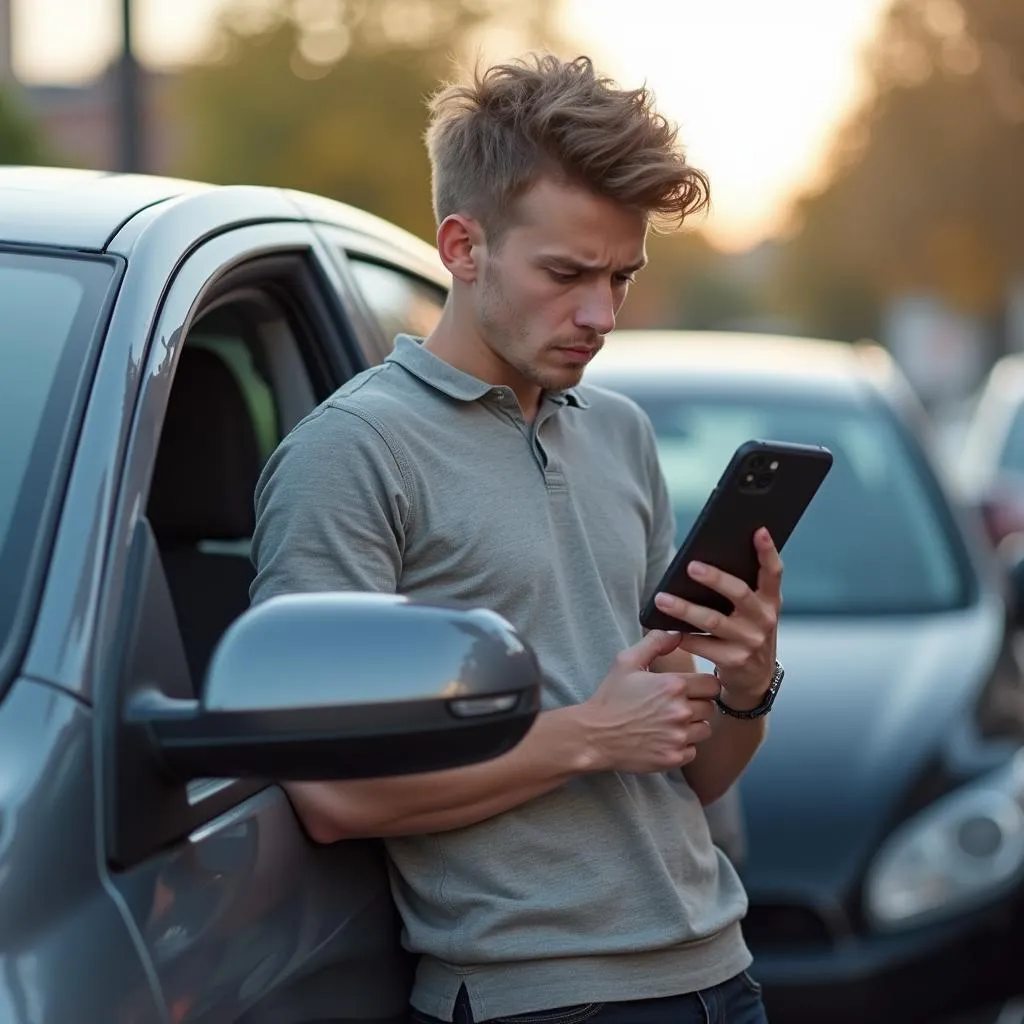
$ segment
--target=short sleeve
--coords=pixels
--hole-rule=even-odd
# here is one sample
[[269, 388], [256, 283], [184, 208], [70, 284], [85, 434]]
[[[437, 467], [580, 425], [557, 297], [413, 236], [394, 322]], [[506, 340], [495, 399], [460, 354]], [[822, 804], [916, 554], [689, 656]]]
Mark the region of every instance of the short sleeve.
[[349, 410], [326, 405], [311, 414], [286, 437], [268, 461], [255, 490], [256, 520], [251, 556], [257, 573], [249, 592], [252, 605], [281, 594], [324, 591], [350, 591], [397, 592], [400, 583], [407, 532], [413, 512], [409, 484], [391, 447], [371, 421]]

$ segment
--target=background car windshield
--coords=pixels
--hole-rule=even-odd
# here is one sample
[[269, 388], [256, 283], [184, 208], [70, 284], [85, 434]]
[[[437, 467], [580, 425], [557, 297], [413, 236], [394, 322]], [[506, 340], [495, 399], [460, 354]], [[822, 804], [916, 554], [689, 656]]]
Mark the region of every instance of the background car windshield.
[[753, 438], [826, 445], [835, 455], [834, 467], [785, 548], [785, 610], [788, 615], [915, 613], [955, 608], [963, 603], [967, 587], [936, 497], [924, 479], [896, 422], [881, 411], [788, 398], [771, 400], [758, 396], [668, 395], [652, 390], [629, 390], [629, 394], [645, 408], [655, 426], [661, 458], [677, 520], [677, 542], [681, 543], [738, 444]]
[[72, 417], [75, 396], [89, 365], [89, 354], [99, 313], [115, 270], [111, 262], [104, 260], [0, 252], [0, 651], [6, 646], [19, 603], [24, 599], [26, 574], [38, 539], [47, 496], [53, 482], [61, 447]]

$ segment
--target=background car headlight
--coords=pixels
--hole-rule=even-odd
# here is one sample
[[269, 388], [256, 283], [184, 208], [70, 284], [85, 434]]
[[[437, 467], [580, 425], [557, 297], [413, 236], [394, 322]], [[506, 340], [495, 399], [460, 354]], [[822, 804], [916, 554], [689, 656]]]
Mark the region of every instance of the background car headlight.
[[868, 872], [865, 890], [866, 911], [872, 924], [880, 929], [893, 930], [921, 924], [932, 919], [958, 913], [976, 904], [991, 901], [1016, 883], [1024, 870], [1024, 754], [1018, 753], [1007, 766], [955, 790], [906, 821], [883, 843]]

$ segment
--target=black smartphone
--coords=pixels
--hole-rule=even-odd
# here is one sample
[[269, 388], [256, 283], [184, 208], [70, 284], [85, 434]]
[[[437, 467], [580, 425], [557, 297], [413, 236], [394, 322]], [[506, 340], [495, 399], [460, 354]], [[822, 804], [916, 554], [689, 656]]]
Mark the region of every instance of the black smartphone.
[[703, 631], [661, 612], [654, 603], [655, 593], [667, 592], [728, 615], [734, 610], [731, 601], [688, 576], [687, 565], [694, 560], [713, 566], [745, 581], [754, 590], [757, 585], [759, 562], [753, 538], [758, 528], [766, 526], [780, 552], [831, 469], [834, 457], [826, 447], [764, 440], [749, 440], [738, 447], [655, 591], [649, 597], [639, 619], [645, 628], [689, 632]]

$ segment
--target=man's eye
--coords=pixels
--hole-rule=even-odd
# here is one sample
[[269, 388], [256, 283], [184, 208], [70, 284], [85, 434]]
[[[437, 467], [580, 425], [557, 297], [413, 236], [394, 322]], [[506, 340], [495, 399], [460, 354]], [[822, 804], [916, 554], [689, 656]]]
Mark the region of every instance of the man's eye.
[[552, 268], [548, 268], [548, 274], [553, 280], [559, 283], [569, 283], [576, 280], [578, 276], [577, 272], [569, 271], [559, 271]]
[[621, 274], [615, 275], [615, 280], [618, 285], [635, 283], [635, 275], [630, 273], [631, 274]]

